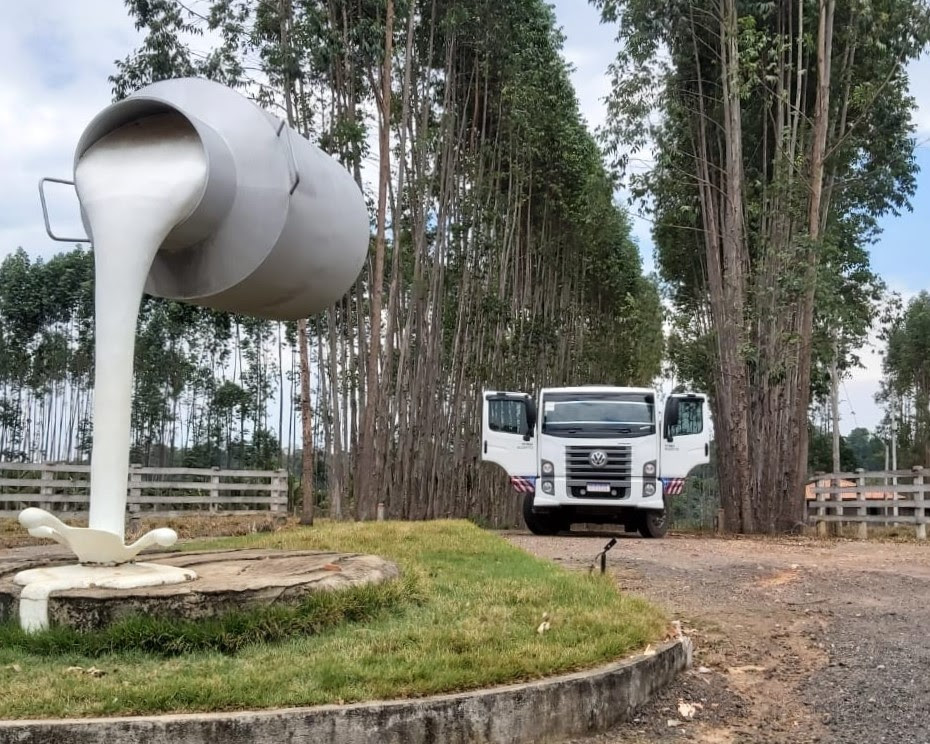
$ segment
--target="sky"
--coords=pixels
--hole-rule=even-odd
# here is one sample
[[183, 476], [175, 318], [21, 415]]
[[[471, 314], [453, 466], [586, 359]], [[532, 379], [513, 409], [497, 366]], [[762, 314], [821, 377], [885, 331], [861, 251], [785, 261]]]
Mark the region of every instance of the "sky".
[[[140, 39], [120, 0], [34, 0], [30, 2], [0, 1], [0, 48], [4, 49], [4, 63], [0, 68], [0, 257], [20, 246], [33, 255], [47, 257], [68, 246], [51, 240], [44, 232], [36, 185], [41, 176], [70, 178], [73, 149], [87, 122], [112, 99], [108, 76], [115, 70], [114, 61], [125, 57]], [[883, 221], [884, 233], [872, 250], [873, 267], [891, 287], [906, 298], [930, 286], [930, 252], [921, 240], [929, 224], [925, 215], [930, 214], [930, 61], [925, 57], [912, 65], [912, 93], [918, 105], [917, 117], [918, 163], [921, 167], [913, 212]], [[600, 24], [597, 12], [584, 0], [553, 0], [556, 16], [566, 38], [564, 54], [573, 67], [572, 78], [587, 125], [595, 129], [605, 121], [605, 97], [611, 89], [606, 70], [616, 53], [615, 28]], [[875, 427], [882, 415], [873, 400], [882, 373], [878, 350], [867, 348], [862, 352], [865, 368], [854, 372], [841, 389], [842, 428], [846, 432], [856, 425]], [[76, 199], [66, 187], [51, 186], [48, 194], [54, 231], [69, 236], [81, 235]], [[652, 246], [649, 225], [632, 207], [632, 225], [647, 271], [653, 269]]]

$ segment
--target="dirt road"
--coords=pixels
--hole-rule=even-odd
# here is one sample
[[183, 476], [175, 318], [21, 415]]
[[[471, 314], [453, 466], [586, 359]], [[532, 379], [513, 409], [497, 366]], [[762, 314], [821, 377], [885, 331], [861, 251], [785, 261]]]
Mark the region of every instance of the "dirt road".
[[[719, 539], [672, 536], [659, 541], [623, 537], [609, 554], [609, 567], [623, 590], [642, 595], [664, 606], [695, 640], [695, 666], [618, 730], [577, 744], [613, 744], [621, 742], [771, 742], [775, 744], [814, 742], [923, 744], [930, 741], [930, 545], [843, 541]], [[607, 540], [603, 535], [548, 538], [512, 533], [507, 536], [520, 547], [573, 568], [585, 569]], [[679, 702], [696, 706], [692, 721], [679, 713]]]

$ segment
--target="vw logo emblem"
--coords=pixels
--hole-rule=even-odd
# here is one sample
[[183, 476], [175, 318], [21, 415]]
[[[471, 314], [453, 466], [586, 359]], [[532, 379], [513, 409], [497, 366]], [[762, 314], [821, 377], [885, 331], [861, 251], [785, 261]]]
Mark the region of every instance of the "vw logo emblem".
[[589, 457], [589, 462], [593, 467], [600, 468], [604, 467], [607, 463], [608, 458], [607, 453], [602, 450], [594, 450]]

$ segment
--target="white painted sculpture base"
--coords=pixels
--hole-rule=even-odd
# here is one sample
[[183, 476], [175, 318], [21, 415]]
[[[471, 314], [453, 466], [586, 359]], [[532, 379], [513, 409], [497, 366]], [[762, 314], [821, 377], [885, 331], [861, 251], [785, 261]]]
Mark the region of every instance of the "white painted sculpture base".
[[156, 564], [132, 562], [143, 549], [156, 545], [166, 547], [174, 545], [178, 535], [171, 529], [163, 528], [150, 531], [131, 544], [125, 545], [121, 536], [105, 530], [70, 527], [48, 512], [37, 508], [29, 508], [20, 513], [19, 520], [31, 536], [52, 539], [72, 550], [81, 564], [30, 569], [20, 572], [14, 578], [14, 583], [23, 587], [19, 599], [20, 626], [27, 631], [38, 631], [48, 627], [48, 597], [52, 592], [88, 588], [124, 589], [176, 584], [196, 579], [196, 573], [188, 569]]
[[48, 628], [48, 597], [52, 592], [91, 588], [126, 589], [184, 583], [198, 578], [196, 573], [188, 569], [171, 566], [147, 563], [128, 563], [114, 566], [86, 565], [70, 565], [29, 569], [16, 574], [13, 582], [23, 587], [19, 599], [20, 626], [29, 633]]
[[82, 564], [94, 564], [111, 565], [131, 562], [142, 550], [155, 545], [169, 547], [177, 541], [177, 532], [168, 528], [160, 528], [147, 533], [131, 544], [125, 546], [122, 536], [102, 529], [69, 527], [51, 513], [31, 506], [20, 513], [19, 522], [34, 537], [52, 539], [72, 550]]

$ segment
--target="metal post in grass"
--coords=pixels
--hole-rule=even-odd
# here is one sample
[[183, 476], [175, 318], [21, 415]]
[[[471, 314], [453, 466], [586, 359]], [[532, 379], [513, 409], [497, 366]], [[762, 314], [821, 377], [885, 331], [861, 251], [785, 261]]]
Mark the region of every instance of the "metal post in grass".
[[599, 565], [600, 573], [605, 575], [606, 571], [606, 555], [617, 543], [617, 538], [611, 538], [600, 553], [598, 553], [589, 569], [589, 574], [593, 571], [595, 567]]

